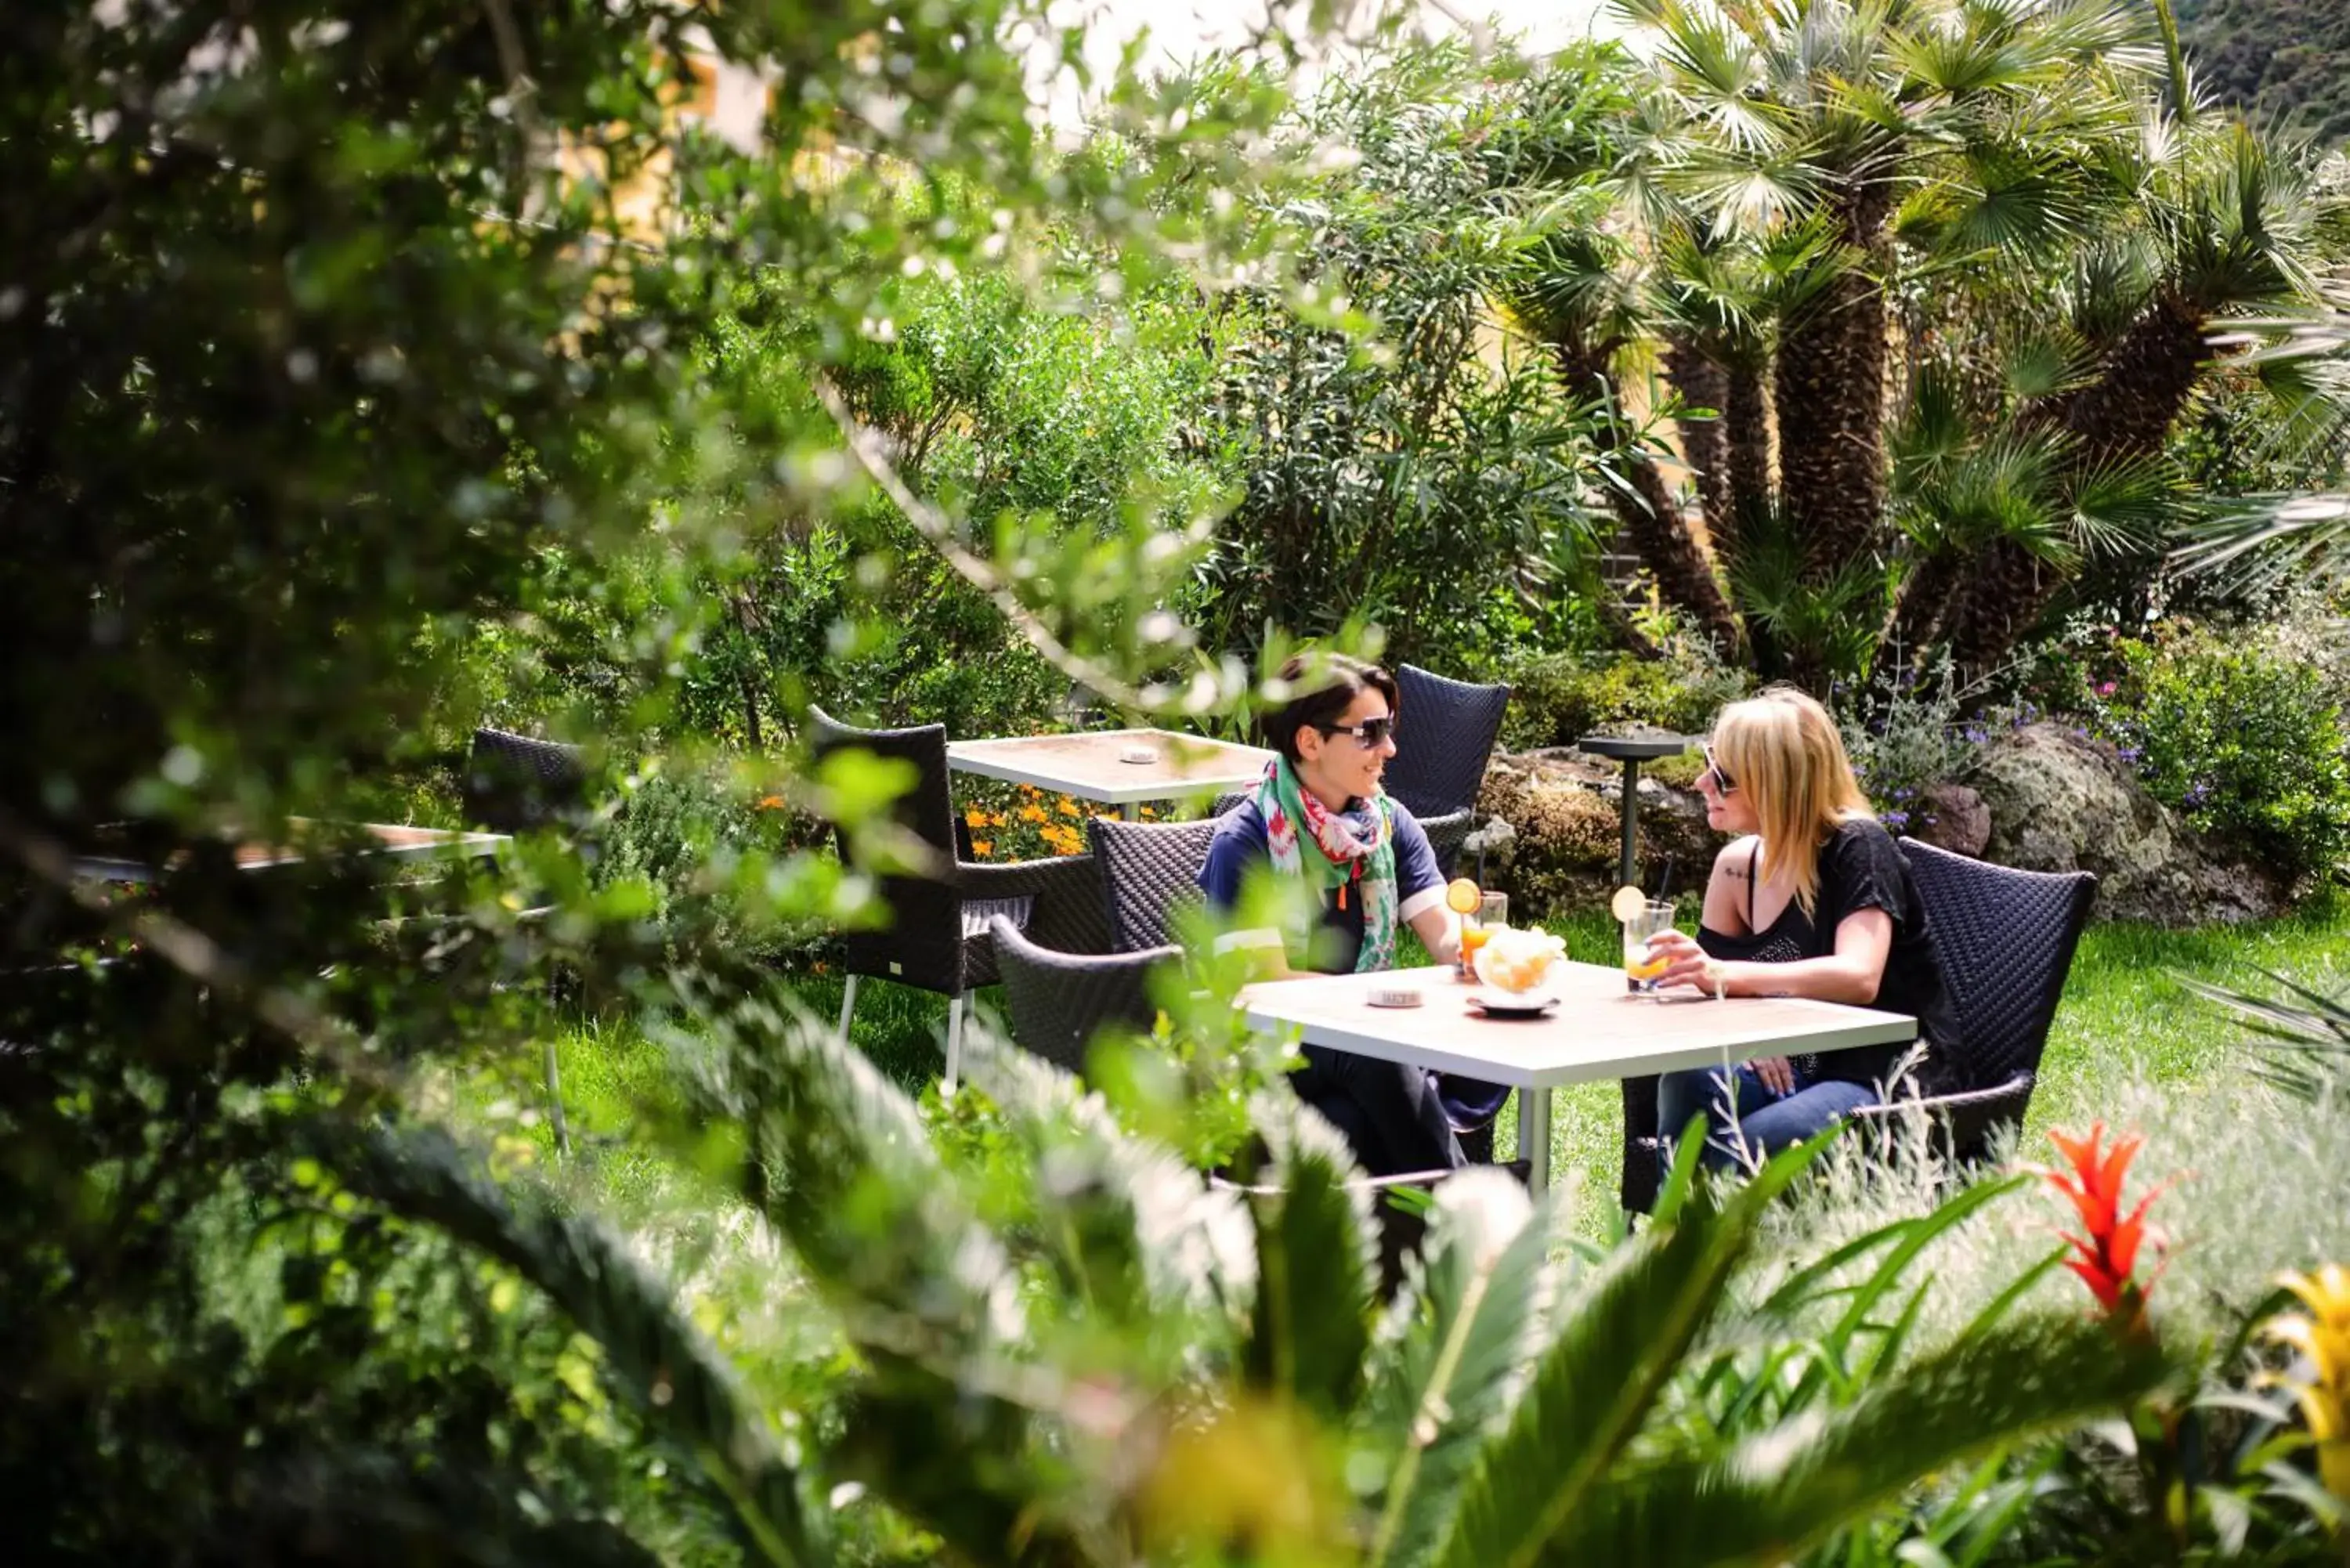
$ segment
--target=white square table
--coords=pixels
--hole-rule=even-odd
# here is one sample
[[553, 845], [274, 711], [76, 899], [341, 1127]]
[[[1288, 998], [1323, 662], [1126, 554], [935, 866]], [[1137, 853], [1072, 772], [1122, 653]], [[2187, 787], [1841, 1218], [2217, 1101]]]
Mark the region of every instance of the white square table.
[[[1141, 802], [1253, 786], [1275, 754], [1264, 749], [1157, 729], [1131, 729], [952, 742], [947, 748], [950, 769], [1004, 782], [1029, 784], [1080, 799], [1115, 805], [1130, 820]], [[1129, 749], [1152, 752], [1149, 763], [1124, 760]]]
[[[359, 828], [374, 842], [358, 851], [371, 857], [400, 859], [467, 859], [492, 857], [511, 840], [504, 835], [380, 824], [363, 824]], [[88, 853], [75, 857], [74, 875], [89, 880], [147, 883], [160, 879], [156, 868], [124, 857]], [[256, 840], [238, 843], [234, 851], [239, 870], [263, 870], [300, 862], [307, 857], [302, 844], [274, 844]], [[298, 840], [315, 826], [307, 819], [288, 818], [289, 836]]]
[[[1519, 1146], [1537, 1193], [1549, 1186], [1552, 1090], [1560, 1085], [1641, 1075], [1775, 1055], [1809, 1054], [1910, 1041], [1918, 1034], [1915, 1018], [1870, 1009], [1794, 998], [1733, 998], [1721, 1001], [1679, 989], [1651, 998], [1631, 995], [1619, 967], [1565, 961], [1556, 967], [1561, 1005], [1542, 1018], [1489, 1019], [1469, 1004], [1471, 992], [1447, 966], [1309, 977], [1250, 985], [1239, 996], [1249, 1027], [1263, 1033], [1298, 1026], [1306, 1044], [1517, 1086], [1520, 1090]], [[1416, 985], [1425, 999], [1419, 1008], [1374, 1007], [1367, 1000], [1373, 989]]]

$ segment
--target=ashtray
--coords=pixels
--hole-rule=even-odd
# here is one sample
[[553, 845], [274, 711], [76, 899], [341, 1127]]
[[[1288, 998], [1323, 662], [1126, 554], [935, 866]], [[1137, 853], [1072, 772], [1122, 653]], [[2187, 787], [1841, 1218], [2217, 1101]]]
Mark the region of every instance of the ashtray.
[[1119, 753], [1119, 761], [1126, 763], [1145, 765], [1157, 763], [1161, 759], [1159, 749], [1147, 745], [1130, 744], [1123, 747]]
[[1421, 1006], [1424, 1002], [1424, 993], [1419, 988], [1409, 986], [1381, 986], [1369, 991], [1367, 1000], [1370, 1006], [1388, 1008], [1412, 1008]]

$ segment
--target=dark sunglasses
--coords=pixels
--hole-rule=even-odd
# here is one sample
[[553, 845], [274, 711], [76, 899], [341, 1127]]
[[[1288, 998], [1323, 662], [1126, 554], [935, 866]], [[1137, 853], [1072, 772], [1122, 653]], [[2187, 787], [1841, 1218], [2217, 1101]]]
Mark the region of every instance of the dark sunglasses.
[[1363, 749], [1375, 749], [1393, 735], [1395, 720], [1391, 715], [1365, 720], [1355, 726], [1320, 725], [1315, 726], [1326, 735], [1348, 734], [1354, 736]]
[[1715, 757], [1710, 744], [1701, 744], [1700, 751], [1706, 763], [1705, 773], [1711, 774], [1714, 780], [1718, 793], [1724, 795], [1734, 793], [1738, 787], [1737, 784], [1722, 768]]

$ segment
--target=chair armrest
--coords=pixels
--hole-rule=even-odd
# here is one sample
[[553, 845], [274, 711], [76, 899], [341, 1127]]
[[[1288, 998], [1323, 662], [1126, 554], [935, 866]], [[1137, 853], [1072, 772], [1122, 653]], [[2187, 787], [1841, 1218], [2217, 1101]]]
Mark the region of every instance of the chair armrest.
[[1037, 860], [997, 865], [958, 863], [954, 871], [956, 891], [968, 901], [1032, 898], [1035, 906], [1023, 933], [1038, 945], [1063, 953], [1095, 955], [1111, 950], [1107, 911], [1101, 894], [1099, 867], [1090, 853]]
[[[1459, 1173], [1448, 1168], [1372, 1178], [1359, 1178], [1343, 1184], [1346, 1189], [1378, 1192], [1402, 1188], [1430, 1188]], [[1277, 1196], [1285, 1190], [1278, 1186], [1236, 1182], [1221, 1174], [1211, 1172], [1209, 1179], [1211, 1188], [1249, 1195]]]
[[2003, 1084], [1985, 1088], [1939, 1096], [1898, 1098], [1892, 1101], [1857, 1107], [1850, 1114], [1853, 1121], [1895, 1128], [1904, 1124], [1910, 1116], [1919, 1113], [1948, 1127], [1950, 1149], [1962, 1158], [1981, 1153], [1991, 1130], [2002, 1121], [2021, 1123], [2035, 1083], [2034, 1074], [2023, 1070]]

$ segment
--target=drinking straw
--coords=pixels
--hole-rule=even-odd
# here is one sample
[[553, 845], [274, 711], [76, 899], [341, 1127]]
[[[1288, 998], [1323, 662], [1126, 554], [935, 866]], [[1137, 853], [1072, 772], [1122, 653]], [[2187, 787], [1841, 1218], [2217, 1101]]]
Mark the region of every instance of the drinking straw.
[[1668, 899], [1673, 864], [1673, 856], [1668, 855], [1663, 858], [1656, 901], [1661, 903]]

